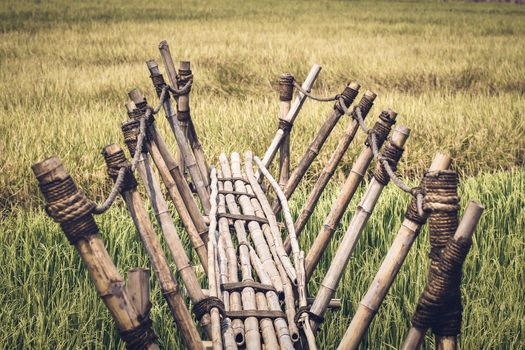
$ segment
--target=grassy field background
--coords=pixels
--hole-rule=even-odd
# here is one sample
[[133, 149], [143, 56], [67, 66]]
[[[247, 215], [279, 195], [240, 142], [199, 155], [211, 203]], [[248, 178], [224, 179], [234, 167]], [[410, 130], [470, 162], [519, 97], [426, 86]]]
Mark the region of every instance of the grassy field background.
[[[195, 77], [191, 105], [195, 122], [210, 160], [217, 160], [218, 153], [251, 149], [261, 156], [277, 126], [278, 99], [274, 87], [279, 74], [290, 71], [301, 81], [315, 62], [324, 68], [313, 90], [322, 95], [336, 94], [352, 79], [379, 94], [369, 124], [387, 106], [399, 112], [398, 122], [412, 128], [400, 172], [414, 184], [437, 150], [447, 152], [454, 158], [454, 167], [460, 172], [462, 204], [474, 198], [486, 206], [465, 270], [463, 292], [465, 304], [464, 325], [460, 342], [463, 349], [524, 349], [525, 203], [525, 64], [525, 7], [511, 4], [480, 4], [457, 2], [357, 2], [313, 1], [302, 2], [170, 1], [131, 1], [88, 1], [0, 2], [0, 317], [5, 325], [0, 328], [0, 346], [4, 348], [34, 349], [109, 348], [120, 346], [113, 322], [95, 292], [81, 262], [56, 225], [43, 213], [37, 187], [29, 166], [49, 155], [58, 155], [89, 198], [101, 200], [110, 188], [100, 150], [108, 143], [121, 142], [120, 122], [125, 119], [126, 91], [139, 86], [154, 103], [155, 99], [144, 62], [152, 57], [160, 60], [156, 44], [166, 38], [176, 59], [191, 59]], [[354, 253], [337, 295], [343, 299], [343, 310], [327, 317], [319, 341], [323, 348], [335, 348], [399, 227], [408, 198], [391, 186], [384, 193]], [[363, 348], [396, 349], [407, 334], [410, 318], [426, 280], [428, 238], [425, 230], [411, 251], [397, 279], [367, 335]], [[120, 201], [98, 220], [109, 250], [122, 272], [134, 266], [147, 266], [146, 257]], [[308, 101], [297, 121], [292, 139], [292, 164], [296, 163], [331, 106]], [[306, 249], [317, 232], [364, 138], [360, 134], [320, 202], [302, 242]], [[165, 348], [172, 348], [179, 342], [156, 284], [152, 282], [154, 303], [152, 318]], [[290, 204], [297, 214], [316, 175], [328, 158], [347, 121], [341, 121]], [[335, 240], [312, 283], [312, 294], [326, 270], [337, 245]], [[356, 204], [352, 204], [341, 226], [346, 228]], [[169, 136], [165, 120], [158, 118], [162, 131]], [[433, 348], [430, 336], [426, 348]]]

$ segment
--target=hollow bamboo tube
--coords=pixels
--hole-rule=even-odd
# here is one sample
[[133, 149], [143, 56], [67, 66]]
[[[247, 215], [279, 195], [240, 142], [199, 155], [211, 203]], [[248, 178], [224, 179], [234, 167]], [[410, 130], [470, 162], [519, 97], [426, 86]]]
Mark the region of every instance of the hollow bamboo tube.
[[[186, 142], [181, 141], [179, 144], [180, 150], [185, 162], [185, 166], [186, 166], [194, 184], [199, 198], [205, 213], [208, 214], [210, 207], [209, 198], [209, 194], [206, 187], [192, 151]], [[147, 103], [142, 93], [137, 89], [133, 89], [128, 94], [130, 98], [137, 107], [145, 106]], [[152, 134], [156, 138], [156, 142], [160, 142], [160, 137], [158, 131], [150, 126], [149, 128]], [[177, 127], [174, 127], [173, 131], [177, 134], [176, 139], [184, 139]], [[163, 157], [172, 158], [171, 154], [168, 152], [163, 152]], [[175, 163], [174, 159], [171, 163]]]
[[[132, 173], [129, 172], [122, 187], [121, 194], [126, 204], [145, 249], [164, 296], [170, 308], [173, 317], [178, 327], [181, 331], [181, 335], [187, 347], [193, 349], [202, 349], [202, 341], [181, 295], [176, 281], [172, 275], [165, 255], [160, 242], [155, 232], [139, 193], [136, 189], [137, 184]], [[121, 149], [117, 144], [112, 144], [104, 147], [103, 154], [108, 166], [108, 170], [117, 169], [124, 165], [130, 165]], [[116, 176], [113, 176], [113, 180], [116, 181]]]
[[[205, 272], [207, 273], [207, 255], [206, 248], [189, 214], [171, 174], [156, 144], [157, 143], [145, 141], [145, 145], [160, 174], [161, 178], [176, 209], [193, 246], [196, 251]], [[122, 129], [124, 132], [126, 140], [126, 134], [136, 126], [138, 132], [137, 122], [133, 120], [122, 123]], [[136, 141], [130, 139], [125, 141], [132, 155], [134, 156]]]
[[[330, 300], [334, 293], [359, 237], [367, 222], [385, 186], [374, 177], [366, 191], [335, 254], [329, 269], [324, 278], [318, 293], [310, 309], [311, 312], [319, 316], [323, 316], [326, 310]], [[396, 126], [390, 142], [399, 148], [403, 148], [411, 130], [402, 126]], [[311, 322], [313, 330], [317, 329], [318, 323], [312, 320]]]
[[[484, 208], [482, 205], [474, 201], [470, 201], [459, 224], [453, 237], [456, 240], [470, 240], [472, 237], [483, 212]], [[415, 327], [411, 327], [402, 347], [403, 350], [418, 350], [425, 337], [426, 329], [419, 329]], [[437, 349], [455, 349], [456, 345], [456, 339], [450, 339], [456, 337], [443, 337], [437, 339]]]
[[[236, 251], [230, 233], [228, 220], [223, 217], [218, 219], [218, 222], [220, 237], [224, 247], [224, 252], [220, 250], [219, 253], [221, 256], [223, 252], [226, 257], [226, 275], [224, 283], [229, 282], [239, 282]], [[235, 311], [242, 311], [241, 294], [237, 291], [231, 291], [233, 292], [224, 295], [224, 299], [225, 305], [228, 304], [228, 310]], [[231, 326], [234, 338], [237, 345], [240, 346], [244, 345], [244, 323], [239, 319], [231, 320]], [[225, 197], [223, 194], [219, 194], [218, 214], [226, 213], [225, 201]], [[219, 181], [219, 190], [223, 190], [223, 184]], [[223, 268], [221, 268], [221, 275], [223, 272]], [[226, 302], [229, 297], [229, 303]], [[223, 176], [218, 172], [219, 176]]]
[[[247, 225], [250, 236], [258, 256], [261, 260], [266, 271], [272, 281], [271, 285], [278, 286], [279, 290], [282, 290], [282, 282], [274, 260], [273, 259], [268, 244], [265, 239], [260, 224], [254, 221], [248, 221]], [[255, 215], [254, 209], [248, 195], [239, 195], [238, 199], [243, 215]], [[232, 153], [231, 158], [231, 163], [232, 173], [234, 177], [242, 177], [240, 157], [238, 153]], [[246, 187], [244, 181], [237, 180], [235, 183], [235, 191], [242, 193], [247, 193]]]
[[[246, 230], [243, 222], [237, 219], [234, 224], [236, 234], [239, 245], [238, 247], [241, 270], [242, 281], [254, 281], [252, 271], [248, 246], [248, 240]], [[259, 326], [257, 318], [253, 317], [247, 317], [244, 322], [244, 338], [247, 350], [252, 350], [261, 349], [261, 339], [259, 331]], [[256, 303], [255, 292], [253, 288], [247, 287], [242, 290], [241, 295], [243, 310], [256, 310]], [[228, 211], [233, 214], [241, 214], [233, 194], [226, 194], [225, 197]], [[222, 173], [225, 178], [232, 178], [232, 172], [227, 158], [223, 153], [219, 157]], [[223, 181], [225, 191], [233, 191], [233, 186], [232, 181]]]
[[[289, 199], [306, 173], [308, 169], [321, 150], [325, 142], [337, 123], [344, 114], [344, 110], [340, 106], [341, 101], [337, 101], [334, 105], [333, 110], [323, 124], [309, 145], [306, 151], [302, 157], [299, 163], [290, 176], [284, 191], [286, 198]], [[354, 82], [350, 82], [345, 88], [341, 95], [341, 97], [347, 108], [352, 104], [360, 89], [360, 85]], [[363, 96], [362, 100], [366, 101], [370, 101], [370, 109], [376, 94], [368, 90]], [[275, 201], [273, 205], [273, 209], [276, 214], [281, 209], [279, 201]], [[357, 131], [358, 127], [357, 123], [352, 127]]]
[[[165, 150], [168, 152], [163, 152], [163, 157], [165, 158], [168, 165], [181, 194], [185, 204], [199, 232], [207, 232], [207, 226], [196, 203], [189, 187], [185, 180], [181, 170], [169, 152], [165, 143], [155, 127], [155, 139], [161, 150]], [[176, 121], [176, 114], [173, 109], [170, 99], [166, 99], [163, 104], [163, 108], [170, 127], [176, 139], [179, 150], [179, 153], [187, 149], [187, 144], [185, 144], [185, 138], [181, 139], [181, 132]], [[153, 59], [146, 62], [150, 72], [150, 76], [152, 80], [158, 96], [160, 97], [162, 90], [166, 85], [163, 75], [159, 71], [157, 63]], [[175, 168], [179, 172], [174, 172]]]
[[[263, 232], [275, 261], [283, 284], [283, 291], [277, 294], [281, 300], [284, 293], [285, 312], [290, 336], [293, 343], [299, 342], [300, 338], [299, 330], [295, 321], [295, 298], [292, 284], [280, 260], [276, 247], [274, 237], [268, 224], [262, 225]], [[257, 198], [252, 198], [252, 204], [254, 207], [255, 215], [262, 218], [266, 218], [261, 205]], [[247, 192], [254, 195], [255, 194], [251, 186], [247, 186]], [[271, 208], [268, 202], [268, 207], [271, 212]], [[249, 165], [247, 163], [247, 174]], [[252, 175], [254, 180], [256, 178]]]
[[[335, 150], [326, 164], [308, 197], [295, 223], [296, 234], [300, 237], [300, 235], [313, 212], [318, 201], [328, 183], [334, 174], [339, 163], [353, 140], [358, 129], [358, 122], [353, 118], [349, 123]], [[397, 114], [392, 110], [387, 110], [391, 120], [395, 120]], [[386, 127], [390, 128], [390, 126], [380, 118], [378, 122]], [[289, 244], [285, 246], [288, 252], [289, 250]]]
[[[309, 250], [305, 260], [306, 279], [309, 280], [315, 270], [339, 223], [351, 200], [363, 178], [374, 156], [372, 149], [369, 145], [365, 144], [354, 164], [343, 185], [336, 200], [335, 200], [329, 213], [326, 217], [321, 228]], [[380, 148], [382, 144], [377, 147]]]
[[[298, 265], [296, 266], [298, 278], [297, 288], [298, 292], [299, 308], [304, 308], [308, 307], [306, 282], [304, 264], [304, 251], [300, 251], [298, 261]], [[315, 337], [313, 330], [311, 327], [308, 313], [303, 313], [300, 317], [303, 326], [303, 330], [308, 346], [308, 350], [315, 350], [317, 349]]]
[[126, 289], [134, 306], [139, 314], [143, 315], [147, 312], [150, 305], [150, 295], [149, 282], [150, 274], [149, 269], [145, 268], [135, 268], [129, 270], [127, 278]]
[[[75, 233], [84, 231], [83, 237], [75, 241], [74, 245], [87, 269], [97, 291], [113, 318], [118, 328], [122, 332], [131, 331], [141, 327], [141, 319], [144, 315], [139, 313], [126, 290], [122, 276], [119, 274], [100, 237], [98, 228], [91, 213], [63, 221], [60, 226], [69, 240], [72, 235], [71, 230]], [[66, 171], [58, 157], [52, 157], [33, 165], [32, 169], [40, 185], [46, 204], [52, 204], [80, 193]], [[66, 193], [63, 189], [59, 195], [57, 189], [61, 184], [65, 184], [71, 180], [71, 186]], [[146, 350], [159, 350], [158, 345], [151, 339], [146, 346]], [[146, 329], [152, 334], [154, 334], [151, 329]]]
[[[413, 243], [417, 237], [423, 225], [406, 218], [405, 218], [390, 248], [366, 294], [362, 299], [354, 316], [339, 346], [339, 349], [357, 349], [365, 333], [379, 309], [404, 261]], [[451, 159], [449, 156], [438, 153], [435, 157], [429, 169], [431, 171], [446, 170], [450, 165]], [[410, 202], [408, 211], [412, 204]]]
[[279, 113], [280, 129], [284, 130], [285, 134], [279, 150], [280, 155], [279, 160], [279, 185], [284, 188], [289, 177], [290, 169], [290, 144], [291, 124], [287, 124], [285, 118], [290, 110], [292, 97], [293, 97], [293, 88], [294, 77], [290, 74], [282, 74], [279, 80], [279, 90], [280, 94]]
[[[292, 342], [286, 321], [284, 318], [277, 318], [273, 321], [279, 340], [280, 348], [286, 350], [290, 350], [294, 349], [293, 342]], [[254, 268], [262, 284], [271, 284], [271, 279], [270, 277], [264, 268], [262, 261], [259, 258], [255, 250], [250, 246], [250, 257]], [[270, 310], [277, 311], [282, 311], [280, 306], [279, 299], [276, 293], [272, 291], [267, 291], [266, 295], [269, 305]], [[272, 349], [272, 346], [267, 348]]]
[[[262, 160], [265, 167], [269, 167], [274, 158], [277, 151], [286, 134], [283, 129], [279, 128], [269, 146]], [[292, 125], [297, 117], [307, 97], [300, 92], [298, 92], [297, 96], [284, 120]], [[314, 64], [302, 85], [302, 88], [307, 91], [310, 91], [321, 70], [321, 66]], [[256, 178], [260, 181], [262, 174], [256, 172]]]

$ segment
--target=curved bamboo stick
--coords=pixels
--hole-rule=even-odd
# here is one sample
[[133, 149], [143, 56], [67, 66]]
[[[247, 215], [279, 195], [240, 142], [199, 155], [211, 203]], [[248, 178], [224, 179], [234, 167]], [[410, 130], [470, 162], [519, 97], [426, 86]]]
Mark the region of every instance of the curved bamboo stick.
[[[329, 269], [324, 278], [318, 293], [310, 309], [311, 312], [318, 316], [323, 316], [334, 293], [337, 287], [359, 237], [369, 219], [382, 192], [384, 185], [374, 177], [370, 183], [353, 217], [333, 259]], [[391, 138], [391, 143], [402, 149], [409, 135], [410, 130], [401, 126], [397, 126]], [[315, 331], [318, 326], [317, 321], [311, 320], [312, 327]]]
[[[371, 323], [388, 292], [398, 273], [413, 243], [417, 237], [423, 225], [406, 218], [405, 218], [387, 254], [367, 292], [360, 302], [357, 310], [339, 346], [339, 350], [348, 349], [357, 349], [366, 331]], [[449, 168], [451, 160], [449, 156], [438, 153], [435, 157], [429, 169], [431, 171], [445, 170]], [[413, 203], [410, 202], [408, 211]], [[415, 201], [414, 197], [411, 201]]]

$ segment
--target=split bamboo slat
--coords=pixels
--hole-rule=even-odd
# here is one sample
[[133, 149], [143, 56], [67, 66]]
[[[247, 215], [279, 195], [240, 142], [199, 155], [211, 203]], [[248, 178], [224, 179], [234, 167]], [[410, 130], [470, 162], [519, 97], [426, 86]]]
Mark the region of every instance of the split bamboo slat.
[[[408, 214], [416, 208], [416, 199], [412, 198], [403, 222], [387, 254], [367, 292], [360, 302], [357, 310], [339, 346], [339, 349], [357, 349], [365, 333], [379, 309], [404, 261], [413, 243], [418, 236], [426, 217], [418, 217], [418, 222]], [[428, 171], [446, 170], [450, 166], [451, 158], [445, 154], [438, 153], [434, 158]]]
[[52, 218], [59, 223], [64, 233], [70, 242], [75, 247], [88, 271], [98, 293], [115, 321], [121, 337], [129, 346], [137, 344], [148, 350], [158, 350], [159, 348], [155, 341], [156, 336], [151, 327], [148, 315], [139, 312], [125, 287], [123, 277], [119, 274], [100, 237], [98, 227], [91, 213], [92, 207], [84, 195], [77, 188], [74, 182], [65, 170], [60, 160], [56, 157], [52, 157], [33, 165], [32, 169], [39, 183], [41, 191], [45, 199], [47, 211]]
[[[137, 183], [133, 174], [129, 171], [124, 178], [124, 182], [121, 188], [121, 193], [135, 225], [148, 256], [151, 265], [161, 288], [162, 293], [170, 308], [173, 317], [178, 327], [181, 331], [182, 338], [189, 349], [203, 349], [202, 342], [196, 327], [181, 295], [176, 281], [171, 273], [167, 260], [144, 205], [144, 204], [137, 190]], [[103, 153], [108, 169], [110, 176], [115, 182], [119, 171], [122, 166], [130, 166], [122, 150], [118, 145], [112, 144], [104, 148]]]
[[[354, 82], [350, 82], [345, 88], [341, 94], [340, 100], [336, 101], [331, 112], [309, 145], [306, 151], [303, 155], [297, 166], [292, 173], [284, 189], [285, 197], [289, 199], [306, 173], [308, 169], [321, 150], [325, 142], [337, 123], [345, 113], [343, 107], [339, 104], [343, 102], [347, 108], [352, 104], [358, 93], [360, 85]], [[363, 110], [370, 109], [376, 96], [373, 92], [367, 91], [362, 98]], [[279, 201], [275, 201], [273, 205], [274, 212], [278, 213], [281, 209]], [[358, 126], [355, 122], [355, 130], [357, 131]]]
[[[315, 270], [340, 221], [359, 185], [364, 177], [369, 166], [374, 156], [371, 145], [365, 141], [365, 145], [354, 163], [339, 193], [339, 195], [332, 205], [330, 212], [326, 217], [321, 228], [309, 250], [305, 260], [306, 277], [308, 281]], [[384, 137], [377, 137], [377, 146], [380, 150], [389, 132], [392, 125], [395, 120], [395, 112], [386, 111], [381, 114], [388, 118], [384, 120], [380, 117], [373, 129], [378, 128], [384, 129]]]
[[[330, 300], [333, 296], [359, 237], [369, 219], [384, 188], [388, 182], [389, 178], [380, 180], [379, 178], [385, 171], [383, 166], [378, 164], [374, 177], [371, 181], [357, 209], [337, 250], [327, 273], [326, 273], [317, 295], [309, 311], [321, 318], [324, 315]], [[409, 135], [410, 130], [402, 126], [397, 126], [394, 131], [389, 144], [381, 153], [386, 156], [388, 150], [402, 150], [405, 143]], [[316, 320], [311, 320], [312, 327], [315, 331], [319, 325]], [[398, 159], [392, 157], [391, 161], [391, 165], [395, 167]]]

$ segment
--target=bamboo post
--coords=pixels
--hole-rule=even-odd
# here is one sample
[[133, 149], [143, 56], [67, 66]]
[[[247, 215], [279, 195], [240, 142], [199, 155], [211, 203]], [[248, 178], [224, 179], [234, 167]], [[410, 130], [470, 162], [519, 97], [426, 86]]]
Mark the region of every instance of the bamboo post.
[[[326, 164], [308, 197], [295, 223], [296, 234], [300, 235], [313, 212], [317, 203], [328, 183], [334, 174], [337, 167], [354, 138], [359, 126], [356, 119], [352, 119], [349, 123], [335, 150]], [[391, 127], [394, 124], [397, 113], [390, 109], [381, 113], [380, 118], [373, 130], [377, 131], [381, 130], [381, 136], [387, 137]], [[362, 116], [365, 117], [366, 113]], [[365, 110], [367, 113], [369, 110]]]
[[[185, 305], [176, 281], [172, 275], [165, 255], [159, 240], [155, 232], [141, 198], [137, 190], [137, 183], [133, 174], [129, 170], [124, 178], [123, 184], [121, 187], [121, 194], [125, 202], [147, 253], [154, 272], [159, 282], [163, 295], [169, 306], [173, 317], [178, 327], [180, 328], [182, 337], [187, 347], [193, 349], [202, 349], [202, 341], [194, 324], [190, 314]], [[115, 144], [104, 147], [103, 154], [108, 168], [108, 172], [113, 181], [116, 181], [120, 168], [130, 166], [121, 148]]]
[[[484, 207], [478, 203], [470, 201], [458, 226], [451, 241], [450, 239], [448, 245], [453, 241], [463, 241], [467, 242], [470, 241], [483, 212]], [[420, 329], [412, 326], [402, 347], [403, 350], [415, 350], [419, 348], [424, 338], [427, 329]], [[456, 349], [456, 342], [455, 337], [445, 337], [437, 339], [437, 349]], [[445, 251], [450, 247], [446, 246]]]
[[[417, 212], [416, 198], [412, 198], [407, 209], [404, 220], [390, 248], [366, 294], [362, 299], [354, 316], [339, 346], [339, 349], [357, 349], [365, 333], [379, 309], [404, 261], [413, 243], [419, 234], [422, 227], [426, 221], [426, 216], [420, 216]], [[438, 153], [435, 157], [429, 169], [429, 172], [448, 169], [450, 165], [451, 160], [449, 156]]]
[[52, 157], [31, 166], [38, 181], [46, 203], [46, 208], [49, 216], [59, 223], [64, 233], [72, 245], [74, 245], [87, 269], [98, 293], [114, 319], [122, 339], [128, 346], [135, 346], [149, 350], [158, 350], [159, 346], [155, 342], [156, 336], [152, 328], [148, 315], [141, 315], [134, 305], [124, 285], [124, 280], [117, 270], [100, 237], [98, 227], [91, 213], [93, 205], [77, 188], [74, 182], [65, 170], [59, 158]]
[[[167, 163], [171, 164], [170, 170], [178, 187], [187, 208], [199, 232], [207, 232], [207, 227], [196, 203], [189, 187], [183, 175], [181, 170], [171, 155], [164, 141], [154, 126], [155, 140], [159, 146]], [[167, 98], [162, 105], [169, 124], [176, 139], [180, 153], [187, 153], [183, 158], [188, 158], [192, 161], [189, 147], [176, 121], [176, 116], [169, 98]], [[150, 77], [156, 90], [158, 96], [162, 95], [162, 90], [167, 86], [163, 76], [160, 72], [157, 63], [153, 59], [146, 62], [150, 73]], [[178, 172], [175, 172], [173, 168], [177, 168]], [[204, 179], [207, 180], [207, 173]]]
[[[277, 151], [280, 147], [280, 145], [284, 138], [286, 133], [281, 127], [285, 122], [288, 125], [293, 126], [294, 122], [298, 115], [307, 97], [300, 92], [298, 92], [297, 96], [288, 113], [284, 119], [280, 122], [280, 126], [269, 146], [262, 160], [265, 167], [269, 167], [274, 158]], [[301, 87], [306, 91], [310, 91], [321, 70], [321, 66], [314, 64]], [[256, 178], [260, 181], [262, 174], [256, 172]]]
[[[250, 260], [250, 255], [248, 247], [248, 239], [244, 223], [240, 220], [235, 220], [234, 225], [238, 244], [239, 259], [241, 270], [242, 282], [254, 281], [252, 273], [252, 268]], [[236, 202], [235, 197], [231, 192], [233, 191], [233, 183], [232, 172], [227, 157], [222, 153], [219, 158], [221, 166], [221, 172], [225, 180], [223, 181], [224, 189], [229, 192], [225, 197], [228, 211], [233, 214], [241, 214]], [[246, 349], [251, 350], [261, 349], [261, 339], [259, 331], [259, 326], [257, 318], [253, 317], [247, 317], [244, 322], [244, 340], [246, 345]], [[241, 295], [243, 310], [257, 310], [255, 293], [254, 289], [250, 287], [246, 287], [242, 289]]]
[[279, 82], [279, 97], [280, 101], [279, 124], [279, 128], [285, 132], [280, 147], [279, 154], [280, 152], [279, 165], [279, 185], [284, 188], [289, 177], [290, 167], [290, 137], [292, 124], [287, 123], [285, 118], [290, 110], [291, 102], [293, 95], [293, 89], [294, 77], [288, 73], [281, 75]]
[[[370, 183], [358, 207], [338, 248], [327, 273], [324, 278], [314, 302], [311, 307], [310, 312], [318, 317], [322, 317], [326, 310], [330, 300], [335, 291], [352, 253], [356, 243], [370, 216], [381, 194], [383, 189], [388, 183], [390, 179], [383, 165], [379, 162], [374, 173], [374, 177]], [[387, 159], [394, 171], [402, 154], [403, 148], [411, 130], [402, 126], [397, 126], [394, 131], [389, 144], [383, 150], [381, 154]], [[311, 319], [312, 329], [316, 330], [319, 324], [318, 319]]]
[[150, 295], [149, 282], [150, 274], [149, 269], [145, 268], [133, 268], [128, 271], [127, 281], [126, 286], [126, 290], [130, 297], [131, 301], [140, 315], [144, 315], [149, 310], [150, 304]]
[[[308, 281], [315, 270], [339, 223], [351, 200], [363, 178], [374, 156], [369, 142], [365, 142], [365, 144], [354, 164], [343, 185], [336, 200], [335, 200], [329, 213], [326, 217], [321, 228], [309, 250], [305, 260], [306, 277]], [[387, 121], [383, 123], [382, 116], [387, 117], [388, 113], [383, 112], [374, 127], [374, 132], [378, 137], [376, 138], [378, 149], [380, 149], [388, 135], [390, 127], [385, 128], [391, 123]]]
[[[210, 207], [210, 200], [208, 191], [196, 162], [193, 154], [189, 148], [187, 142], [180, 142], [179, 145], [181, 148], [181, 153], [184, 158], [185, 164], [191, 177], [205, 213], [208, 214]], [[128, 94], [130, 98], [140, 112], [145, 111], [144, 109], [147, 105], [147, 101], [141, 92], [137, 89], [133, 89]], [[160, 141], [160, 136], [157, 130], [153, 128], [153, 124], [151, 124], [148, 131], [155, 136], [156, 141]], [[179, 128], [174, 127], [174, 132], [178, 134], [177, 139], [185, 139], [179, 133]], [[165, 156], [170, 152], [166, 152]]]
[[[339, 120], [345, 114], [343, 109], [340, 105], [341, 101], [337, 100], [334, 105], [333, 110], [323, 124], [309, 145], [299, 163], [290, 176], [289, 180], [284, 190], [287, 199], [289, 199], [306, 173], [308, 169], [321, 150], [321, 148]], [[341, 99], [347, 108], [352, 104], [359, 91], [360, 85], [354, 82], [350, 82], [345, 88], [341, 94]], [[372, 106], [376, 95], [368, 90], [359, 103], [359, 105], [363, 111], [368, 111]], [[278, 213], [281, 208], [279, 201], [275, 201], [273, 205], [274, 212]], [[357, 122], [355, 127], [356, 131], [358, 127]]]

